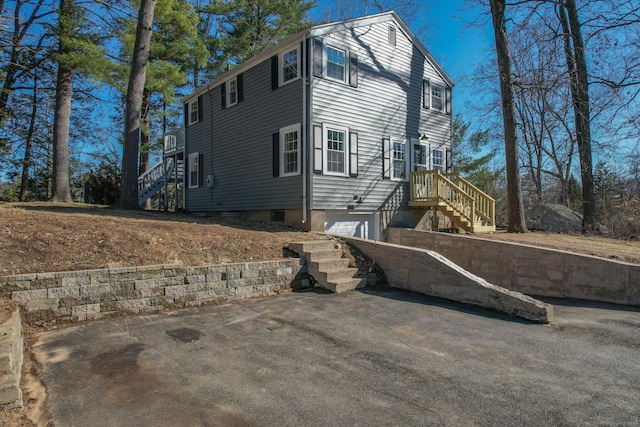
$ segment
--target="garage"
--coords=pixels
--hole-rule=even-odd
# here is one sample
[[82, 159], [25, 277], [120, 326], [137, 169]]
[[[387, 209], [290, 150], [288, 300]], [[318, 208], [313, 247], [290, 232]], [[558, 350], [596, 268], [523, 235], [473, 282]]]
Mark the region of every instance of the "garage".
[[380, 228], [380, 217], [378, 211], [325, 211], [325, 219], [324, 226], [325, 232], [333, 234], [373, 240], [379, 240]]

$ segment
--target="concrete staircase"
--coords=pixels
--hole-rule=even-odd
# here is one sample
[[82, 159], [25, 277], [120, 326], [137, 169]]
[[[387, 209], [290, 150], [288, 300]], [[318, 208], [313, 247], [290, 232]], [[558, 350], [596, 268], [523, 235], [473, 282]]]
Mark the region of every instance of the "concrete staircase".
[[330, 240], [319, 240], [312, 241], [289, 243], [288, 248], [307, 260], [308, 270], [308, 274], [317, 282], [318, 286], [336, 293], [348, 291], [366, 286], [367, 282], [365, 278], [358, 278], [354, 277], [357, 273], [358, 269], [349, 267], [350, 260], [346, 258], [342, 258], [342, 249], [340, 244]]

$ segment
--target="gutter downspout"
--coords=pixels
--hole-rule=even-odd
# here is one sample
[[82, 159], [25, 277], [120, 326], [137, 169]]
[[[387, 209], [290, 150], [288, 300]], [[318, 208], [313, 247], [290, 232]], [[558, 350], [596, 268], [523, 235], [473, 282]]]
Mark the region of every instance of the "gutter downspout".
[[300, 148], [303, 149], [302, 164], [302, 184], [303, 188], [302, 205], [302, 219], [301, 223], [304, 224], [307, 222], [307, 171], [308, 153], [309, 149], [307, 147], [308, 136], [307, 117], [306, 118], [307, 110], [307, 97], [306, 97], [308, 77], [306, 70], [306, 35], [303, 35], [302, 40], [302, 67], [301, 69], [303, 77], [302, 88], [302, 104], [303, 102], [302, 111], [302, 143]]

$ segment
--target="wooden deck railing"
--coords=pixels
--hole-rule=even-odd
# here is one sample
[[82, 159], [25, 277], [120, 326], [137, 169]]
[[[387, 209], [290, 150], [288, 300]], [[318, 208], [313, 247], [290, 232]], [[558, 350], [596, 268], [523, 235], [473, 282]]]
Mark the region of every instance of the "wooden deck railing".
[[425, 171], [411, 172], [410, 176], [411, 186], [410, 194], [412, 202], [422, 202], [433, 206], [446, 204], [459, 214], [462, 219], [473, 223], [475, 216], [475, 201], [473, 197], [465, 192], [454, 183], [437, 170], [433, 171]]
[[415, 205], [441, 206], [447, 205], [459, 214], [461, 218], [473, 224], [478, 220], [483, 220], [489, 225], [495, 225], [495, 200], [456, 173], [444, 174], [436, 170], [424, 171], [410, 172], [410, 201]]

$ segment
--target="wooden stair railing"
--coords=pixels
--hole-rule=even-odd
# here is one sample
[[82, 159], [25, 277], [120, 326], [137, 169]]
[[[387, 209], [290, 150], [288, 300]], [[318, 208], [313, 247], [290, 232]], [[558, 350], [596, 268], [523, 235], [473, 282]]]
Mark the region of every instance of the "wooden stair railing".
[[465, 192], [475, 199], [476, 209], [475, 213], [488, 224], [495, 226], [495, 199], [488, 195], [463, 177], [461, 177], [459, 173], [449, 173], [443, 175], [456, 184]]
[[428, 207], [440, 210], [452, 220], [456, 226], [472, 232], [482, 228], [486, 231], [495, 230], [495, 200], [456, 173], [444, 174], [436, 170], [431, 171], [424, 171], [410, 172], [410, 206], [421, 207]]

